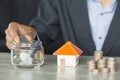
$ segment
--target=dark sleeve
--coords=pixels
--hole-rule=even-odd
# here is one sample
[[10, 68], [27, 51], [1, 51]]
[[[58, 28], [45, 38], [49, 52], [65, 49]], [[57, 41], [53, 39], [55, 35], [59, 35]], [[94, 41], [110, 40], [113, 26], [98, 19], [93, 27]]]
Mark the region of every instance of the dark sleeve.
[[53, 0], [41, 0], [38, 10], [38, 14], [37, 17], [32, 20], [30, 24], [36, 31], [38, 34], [40, 38], [43, 42], [43, 44], [47, 45], [48, 44], [52, 41], [56, 39], [60, 31], [58, 17], [56, 7], [55, 1]]

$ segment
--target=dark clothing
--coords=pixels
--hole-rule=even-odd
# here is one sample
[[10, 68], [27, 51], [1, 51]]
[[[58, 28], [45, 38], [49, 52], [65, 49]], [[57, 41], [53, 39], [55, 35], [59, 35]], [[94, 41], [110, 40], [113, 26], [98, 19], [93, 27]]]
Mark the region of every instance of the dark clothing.
[[[90, 28], [90, 25], [88, 15], [87, 5], [86, 0], [41, 0], [41, 2], [39, 8], [38, 16], [34, 19], [32, 20], [31, 25], [34, 26], [34, 27], [40, 36], [40, 37], [43, 42], [43, 44], [45, 47], [49, 44], [54, 43], [53, 49], [54, 50], [64, 43], [69, 40], [70, 41], [83, 50], [83, 55], [93, 55], [93, 53], [96, 49], [95, 48], [95, 44], [94, 44]], [[102, 49], [104, 53], [104, 56], [120, 56], [120, 3], [118, 0], [118, 6], [114, 15], [114, 17], [110, 26], [110, 28], [106, 38]], [[55, 43], [53, 42], [55, 41], [58, 43]], [[58, 40], [58, 42], [57, 41], [55, 40]]]

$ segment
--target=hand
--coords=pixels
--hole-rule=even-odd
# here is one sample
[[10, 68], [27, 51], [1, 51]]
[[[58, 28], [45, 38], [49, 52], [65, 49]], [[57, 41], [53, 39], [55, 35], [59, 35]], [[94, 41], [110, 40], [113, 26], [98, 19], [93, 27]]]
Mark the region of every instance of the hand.
[[26, 37], [26, 39], [30, 42], [31, 42], [35, 39], [36, 35], [36, 33], [34, 29], [32, 27], [20, 24], [15, 22], [11, 22], [8, 26], [9, 27], [5, 30], [6, 38], [6, 44], [9, 49], [11, 49], [14, 43], [17, 44], [21, 43], [20, 42], [20, 37], [22, 36]]

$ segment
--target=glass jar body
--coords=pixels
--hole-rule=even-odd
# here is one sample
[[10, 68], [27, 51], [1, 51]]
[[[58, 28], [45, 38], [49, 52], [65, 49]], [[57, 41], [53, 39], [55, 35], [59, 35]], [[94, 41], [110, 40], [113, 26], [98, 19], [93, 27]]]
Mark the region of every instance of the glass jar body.
[[44, 62], [44, 49], [41, 42], [39, 41], [35, 41], [32, 43], [22, 43], [18, 45], [16, 45], [16, 46], [11, 52], [11, 63], [15, 66], [21, 68], [40, 68], [41, 64], [42, 66]]

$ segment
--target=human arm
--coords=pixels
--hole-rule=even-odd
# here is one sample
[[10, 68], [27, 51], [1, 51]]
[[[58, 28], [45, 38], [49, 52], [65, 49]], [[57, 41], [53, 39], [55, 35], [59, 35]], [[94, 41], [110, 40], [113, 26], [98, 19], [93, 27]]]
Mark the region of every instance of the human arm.
[[43, 43], [44, 46], [46, 46], [50, 44], [56, 40], [57, 39], [60, 32], [60, 25], [59, 21], [58, 14], [56, 7], [56, 4], [54, 0], [41, 0], [38, 10], [38, 14], [37, 17], [34, 18], [30, 23], [31, 26], [35, 29], [38, 34], [40, 38]]
[[[33, 36], [37, 34], [33, 33], [36, 31], [38, 34], [43, 43], [43, 45], [46, 45], [52, 42], [57, 38], [60, 31], [59, 24], [59, 22], [57, 12], [55, 8], [55, 4], [53, 0], [42, 0], [40, 3], [38, 14], [38, 16], [31, 21], [30, 26], [28, 26], [21, 24], [13, 22], [9, 24], [9, 25], [5, 32], [6, 32], [6, 44], [10, 50], [10, 48], [13, 41], [14, 41], [18, 43], [20, 42], [19, 40], [19, 36], [21, 36], [19, 33], [20, 29], [21, 30], [21, 28], [25, 30], [22, 30], [23, 31], [27, 32], [25, 33], [27, 34], [23, 34], [25, 32], [21, 32], [20, 33], [22, 33], [22, 35], [25, 35], [29, 40], [30, 42], [33, 39], [35, 39], [35, 36]], [[31, 31], [30, 33], [27, 31]], [[31, 37], [33, 38], [30, 38]]]

